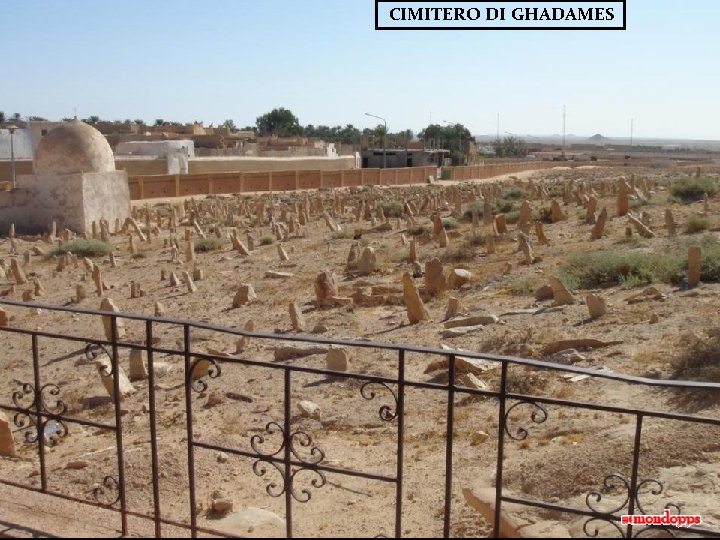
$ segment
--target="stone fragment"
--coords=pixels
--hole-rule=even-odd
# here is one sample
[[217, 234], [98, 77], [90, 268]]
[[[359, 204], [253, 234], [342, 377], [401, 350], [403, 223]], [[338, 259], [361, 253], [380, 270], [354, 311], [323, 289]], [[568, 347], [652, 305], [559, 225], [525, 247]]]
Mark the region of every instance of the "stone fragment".
[[558, 306], [575, 304], [576, 300], [572, 294], [558, 278], [551, 276], [549, 279], [555, 301], [554, 305]]
[[421, 299], [412, 277], [408, 272], [404, 273], [402, 278], [403, 286], [403, 295], [409, 321], [412, 324], [425, 320], [429, 320], [429, 315]]
[[676, 225], [674, 221], [673, 215], [670, 209], [666, 209], [664, 214], [665, 220], [665, 224], [668, 231], [668, 236], [676, 236]]
[[[96, 361], [102, 384], [112, 399], [115, 397], [114, 384], [114, 378], [111, 365], [112, 365], [111, 359], [105, 355]], [[116, 365], [120, 398], [124, 398], [135, 393], [135, 389], [121, 366]]]
[[454, 269], [449, 273], [448, 280], [448, 289], [457, 289], [461, 287], [472, 279], [473, 274], [469, 271], [464, 269]]
[[11, 425], [4, 413], [0, 411], [0, 456], [7, 457], [15, 457], [16, 453], [13, 435]]
[[547, 344], [544, 348], [542, 354], [545, 356], [549, 356], [561, 351], [568, 349], [588, 349], [601, 348], [624, 343], [621, 341], [612, 341], [604, 342], [600, 340], [589, 338], [580, 338], [576, 339], [571, 339], [554, 341]]
[[265, 277], [275, 279], [285, 279], [289, 278], [294, 277], [294, 273], [267, 270], [265, 273]]
[[598, 215], [592, 230], [591, 236], [591, 240], [598, 240], [602, 238], [604, 231], [605, 226], [607, 219], [607, 210], [604, 206], [603, 208], [599, 215]]
[[447, 329], [462, 327], [470, 327], [494, 324], [498, 323], [501, 320], [495, 315], [472, 315], [474, 316], [459, 317], [445, 321], [444, 326]]
[[629, 192], [630, 188], [624, 179], [619, 182], [617, 197], [617, 215], [622, 216], [626, 215], [629, 211]]
[[28, 283], [28, 279], [18, 263], [17, 259], [13, 257], [10, 262], [10, 270], [15, 281], [17, 285], [23, 285]]
[[357, 269], [360, 274], [369, 274], [378, 270], [377, 257], [374, 248], [368, 246], [363, 249], [360, 255], [359, 259], [357, 263]]
[[[112, 299], [106, 297], [101, 300], [100, 309], [102, 311], [120, 312], [120, 309], [117, 307]], [[112, 316], [101, 316], [106, 338], [108, 340], [112, 340]], [[117, 339], [122, 339], [125, 335], [125, 327], [124, 322], [120, 317], [115, 317], [117, 333]]]
[[567, 219], [561, 208], [559, 204], [556, 200], [553, 200], [551, 204], [551, 222], [556, 223], [565, 219]]
[[[462, 493], [468, 505], [477, 511], [488, 524], [493, 527], [495, 520], [495, 507], [496, 493], [494, 488], [485, 488], [479, 489], [463, 488]], [[499, 530], [499, 536], [505, 538], [519, 538], [523, 537], [519, 531], [520, 523], [508, 515], [507, 511], [502, 509], [507, 508], [507, 503], [504, 503], [501, 508]]]
[[185, 271], [182, 272], [183, 277], [183, 281], [184, 281], [187, 287], [187, 289], [189, 293], [193, 293], [197, 291], [197, 288], [189, 272]]
[[328, 351], [326, 357], [326, 369], [333, 371], [347, 371], [348, 365], [348, 357], [346, 348], [342, 347], [331, 347]]
[[248, 283], [243, 283], [245, 284], [241, 284], [233, 300], [232, 307], [237, 308], [241, 306], [249, 303], [257, 299], [257, 296], [252, 285]]
[[138, 381], [148, 379], [147, 356], [146, 351], [139, 349], [132, 349], [129, 358], [129, 377], [130, 381]]
[[447, 289], [447, 284], [442, 263], [437, 258], [433, 258], [426, 263], [424, 272], [425, 282], [425, 292], [430, 295], [433, 296], [441, 293]]
[[448, 302], [448, 306], [446, 312], [445, 318], [450, 319], [459, 315], [461, 310], [460, 307], [460, 302], [458, 298], [454, 297], [449, 297]]
[[318, 273], [314, 285], [317, 305], [320, 307], [327, 307], [334, 304], [334, 299], [337, 295], [337, 286], [334, 273], [327, 271]]
[[297, 303], [291, 302], [289, 305], [289, 312], [292, 326], [294, 331], [303, 331], [305, 326], [305, 322], [303, 314]]
[[586, 305], [588, 309], [590, 318], [594, 319], [598, 318], [602, 316], [606, 313], [606, 304], [605, 300], [601, 297], [597, 295], [592, 294], [588, 294], [586, 297]]
[[655, 234], [640, 220], [630, 213], [627, 213], [627, 217], [629, 221], [635, 228], [638, 233], [642, 236], [646, 238], [650, 238], [655, 237]]
[[301, 400], [297, 405], [300, 412], [301, 416], [306, 417], [319, 419], [320, 415], [320, 406], [312, 401], [306, 400]]
[[277, 246], [278, 255], [281, 261], [284, 262], [289, 262], [289, 258], [286, 251], [281, 243], [278, 243]]

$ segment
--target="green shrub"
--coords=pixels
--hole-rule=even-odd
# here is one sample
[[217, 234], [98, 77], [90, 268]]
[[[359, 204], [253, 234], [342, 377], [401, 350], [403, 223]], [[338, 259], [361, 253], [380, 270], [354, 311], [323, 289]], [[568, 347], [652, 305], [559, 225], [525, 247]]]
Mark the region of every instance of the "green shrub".
[[482, 218], [484, 214], [484, 204], [479, 201], [473, 201], [468, 207], [463, 214], [463, 219], [468, 221], [472, 221], [473, 210], [475, 210], [478, 216], [478, 218]]
[[84, 257], [100, 257], [109, 255], [114, 250], [113, 246], [109, 243], [98, 240], [92, 239], [87, 240], [83, 239], [78, 239], [60, 244], [48, 252], [48, 256], [64, 255], [65, 253], [70, 252], [77, 256]]
[[[684, 349], [683, 353], [674, 359], [674, 370], [672, 378], [676, 379], [693, 380], [713, 382], [720, 382], [720, 328], [714, 328], [708, 332], [708, 339], [700, 339], [689, 347]], [[715, 398], [719, 397], [716, 392]]]
[[516, 200], [523, 200], [527, 198], [526, 194], [521, 188], [517, 187], [513, 187], [502, 194], [502, 199]]
[[653, 253], [634, 251], [600, 251], [598, 252], [572, 254], [561, 268], [561, 275], [572, 288], [594, 288], [607, 285], [623, 285], [628, 288], [657, 281], [669, 282], [682, 267], [682, 260], [678, 258], [677, 254]]
[[403, 205], [400, 201], [396, 200], [386, 200], [379, 203], [378, 207], [382, 209], [385, 216], [388, 217], [401, 217], [403, 212]]
[[473, 260], [476, 256], [476, 248], [479, 246], [484, 245], [484, 237], [478, 233], [465, 238], [461, 243], [451, 244], [449, 248], [445, 250], [441, 257], [442, 262], [465, 262]]
[[460, 223], [455, 218], [451, 217], [447, 217], [442, 220], [444, 229], [447, 230], [454, 230], [459, 228], [460, 227]]
[[688, 217], [685, 223], [684, 229], [687, 234], [692, 234], [707, 230], [710, 226], [710, 222], [708, 218], [704, 216], [695, 214], [688, 216]]
[[419, 225], [408, 229], [407, 232], [412, 236], [420, 236], [428, 232], [428, 228], [422, 225]]
[[509, 286], [509, 292], [515, 296], [522, 296], [533, 295], [537, 289], [541, 284], [539, 279], [534, 276], [522, 278], [513, 282]]
[[259, 245], [265, 246], [266, 245], [270, 245], [274, 243], [275, 239], [272, 235], [265, 235], [259, 239]]
[[506, 223], [509, 224], [516, 224], [519, 220], [519, 214], [520, 214], [519, 210], [513, 210], [506, 213], [505, 212]]
[[354, 232], [348, 229], [345, 229], [345, 230], [333, 232], [331, 234], [331, 239], [335, 240], [344, 239], [352, 239], [354, 236]]
[[198, 240], [195, 244], [195, 252], [205, 252], [216, 251], [222, 249], [224, 243], [221, 239], [214, 236], [210, 236]]
[[714, 196], [717, 191], [717, 181], [709, 178], [703, 177], [698, 178], [694, 177], [686, 177], [672, 182], [670, 191], [672, 196], [686, 203], [702, 200], [706, 194], [710, 197]]
[[[540, 207], [542, 208], [535, 209], [532, 214], [532, 221], [539, 221], [546, 224], [552, 224], [552, 209], [549, 207]], [[584, 211], [581, 216], [583, 220], [585, 216]]]
[[673, 248], [661, 252], [651, 253], [642, 251], [616, 250], [572, 254], [561, 267], [559, 278], [570, 288], [595, 288], [605, 285], [620, 285], [630, 288], [655, 282], [678, 283], [686, 276], [688, 266], [687, 257], [688, 247], [693, 244], [701, 245], [701, 280], [707, 282], [720, 282], [720, 241], [712, 235], [708, 234], [699, 239], [679, 241]]

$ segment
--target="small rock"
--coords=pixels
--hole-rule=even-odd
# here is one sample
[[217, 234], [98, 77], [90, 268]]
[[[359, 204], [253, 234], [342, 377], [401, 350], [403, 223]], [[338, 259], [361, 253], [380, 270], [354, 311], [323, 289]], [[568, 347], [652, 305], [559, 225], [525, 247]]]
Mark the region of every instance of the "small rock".
[[484, 442], [489, 438], [489, 436], [486, 432], [482, 431], [477, 431], [472, 434], [471, 439], [471, 444], [472, 446], [476, 446], [483, 443]]
[[347, 371], [348, 365], [347, 350], [343, 347], [339, 348], [331, 348], [326, 355], [326, 369], [333, 371]]
[[317, 323], [314, 327], [312, 331], [313, 335], [314, 334], [324, 333], [328, 331], [328, 327], [325, 325], [321, 323]]
[[303, 400], [298, 403], [298, 409], [300, 410], [301, 416], [306, 417], [315, 418], [319, 418], [320, 412], [320, 407], [315, 403], [311, 401], [307, 400]]
[[217, 457], [217, 462], [223, 464], [227, 462], [228, 460], [228, 456], [226, 453], [222, 452], [218, 452]]
[[65, 469], [72, 470], [79, 470], [87, 468], [89, 466], [89, 462], [85, 460], [75, 460], [68, 462], [65, 467]]

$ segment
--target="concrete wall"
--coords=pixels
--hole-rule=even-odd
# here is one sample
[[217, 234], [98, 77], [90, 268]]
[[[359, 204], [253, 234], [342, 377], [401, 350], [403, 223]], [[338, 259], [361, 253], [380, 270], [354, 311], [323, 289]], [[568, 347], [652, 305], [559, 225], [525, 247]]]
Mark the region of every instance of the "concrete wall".
[[[15, 159], [32, 159], [33, 155], [33, 151], [32, 140], [29, 131], [22, 129], [17, 129], [13, 135], [13, 143]], [[9, 160], [11, 156], [10, 139], [10, 134], [8, 129], [0, 129], [0, 160]]]
[[25, 175], [18, 178], [18, 188], [12, 191], [0, 192], [0, 230], [7, 230], [12, 222], [19, 233], [38, 234], [49, 231], [54, 220], [57, 224], [58, 229], [67, 228], [80, 233], [90, 231], [92, 222], [104, 218], [112, 223], [117, 218], [123, 222], [130, 214], [130, 202], [127, 178], [124, 172], [117, 171], [107, 173], [77, 174], [50, 176]]
[[126, 155], [149, 156], [162, 157], [175, 154], [179, 152], [184, 153], [187, 157], [192, 158], [195, 156], [195, 149], [193, 140], [169, 140], [167, 141], [138, 141], [120, 142], [117, 146], [115, 150], [116, 155]]
[[242, 171], [281, 171], [298, 169], [299, 170], [338, 170], [355, 168], [355, 156], [341, 156], [336, 158], [318, 157], [276, 158], [250, 157], [226, 157], [197, 158], [189, 161], [189, 174], [199, 174]]
[[130, 196], [132, 200], [213, 194], [273, 191], [291, 191], [301, 189], [335, 188], [368, 185], [398, 185], [424, 183], [430, 175], [437, 176], [437, 167], [418, 167], [416, 168], [390, 169], [312, 170], [261, 171], [205, 174], [135, 176], [129, 178]]

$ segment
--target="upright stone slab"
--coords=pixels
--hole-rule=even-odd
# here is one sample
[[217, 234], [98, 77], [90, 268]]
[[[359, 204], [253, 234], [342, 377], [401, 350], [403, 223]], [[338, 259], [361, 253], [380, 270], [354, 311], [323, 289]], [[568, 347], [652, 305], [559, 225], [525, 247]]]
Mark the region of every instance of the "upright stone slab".
[[348, 360], [347, 349], [344, 347], [331, 347], [328, 351], [326, 357], [326, 369], [333, 371], [347, 371], [348, 367]]
[[241, 284], [233, 300], [232, 307], [237, 308], [241, 306], [249, 303], [253, 301], [257, 298], [256, 294], [252, 285], [248, 283], [243, 283], [245, 284]]
[[146, 358], [147, 356], [146, 351], [139, 349], [134, 349], [130, 351], [129, 362], [129, 377], [130, 381], [140, 381], [148, 378], [147, 363]]
[[575, 304], [575, 298], [571, 293], [558, 278], [551, 276], [549, 279], [551, 288], [552, 288], [554, 299], [554, 305], [558, 306]]
[[617, 212], [618, 216], [622, 216], [626, 215], [629, 211], [629, 194], [630, 188], [624, 180], [619, 182], [617, 197]]
[[334, 274], [329, 271], [319, 272], [315, 279], [314, 287], [317, 305], [320, 307], [327, 307], [334, 304], [334, 299], [337, 295], [337, 286]]
[[604, 233], [604, 230], [607, 219], [607, 210], [604, 206], [597, 218], [592, 230], [591, 236], [591, 240], [597, 240], [601, 239]]
[[447, 285], [443, 266], [440, 260], [434, 257], [425, 264], [425, 290], [427, 294], [433, 296], [441, 293], [447, 289]]
[[404, 301], [406, 306], [407, 314], [410, 323], [414, 324], [423, 320], [429, 320], [429, 315], [426, 309], [410, 274], [406, 272], [402, 276]]
[[604, 315], [607, 311], [605, 300], [601, 296], [592, 294], [588, 294], [586, 297], [586, 305], [588, 309], [590, 318], [595, 319], [600, 317]]
[[304, 317], [300, 308], [294, 301], [289, 304], [289, 312], [293, 329], [293, 330], [298, 331], [303, 331], [305, 326], [305, 322]]
[[[120, 309], [117, 307], [112, 299], [106, 297], [101, 300], [100, 309], [102, 311], [120, 312]], [[102, 320], [105, 335], [107, 340], [112, 340], [112, 317], [103, 315]], [[124, 322], [120, 317], [115, 317], [117, 333], [117, 339], [121, 339], [126, 335]]]
[[0, 456], [7, 457], [15, 457], [16, 455], [15, 445], [10, 422], [2, 411], [0, 413]]
[[362, 251], [360, 257], [358, 261], [357, 268], [360, 273], [365, 275], [369, 274], [378, 270], [377, 257], [374, 248], [367, 246]]
[[673, 215], [670, 209], [666, 209], [664, 214], [665, 220], [665, 224], [668, 231], [669, 236], [676, 236], [676, 225], [674, 221]]

